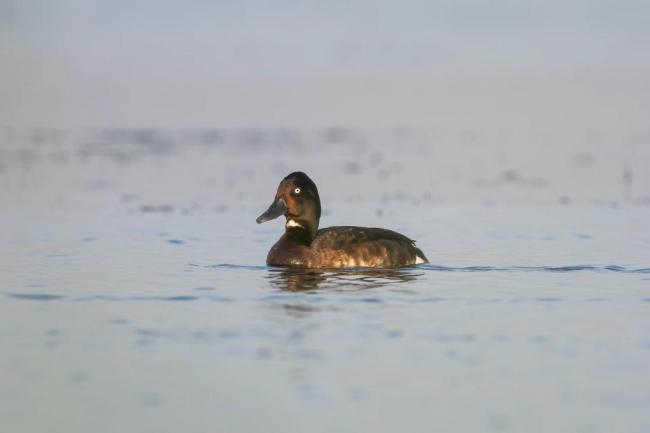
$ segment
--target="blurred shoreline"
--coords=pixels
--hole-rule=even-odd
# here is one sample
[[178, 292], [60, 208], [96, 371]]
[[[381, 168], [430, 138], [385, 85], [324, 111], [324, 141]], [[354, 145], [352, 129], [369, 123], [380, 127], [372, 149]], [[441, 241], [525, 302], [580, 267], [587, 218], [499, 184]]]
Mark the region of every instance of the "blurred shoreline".
[[141, 197], [147, 206], [188, 206], [192, 203], [227, 203], [266, 200], [268, 183], [274, 184], [290, 171], [304, 170], [318, 180], [323, 194], [331, 202], [341, 201], [374, 203], [377, 207], [427, 204], [571, 204], [612, 206], [627, 205], [650, 205], [650, 145], [650, 133], [620, 134], [591, 131], [576, 134], [470, 129], [449, 129], [400, 127], [375, 129], [335, 126], [326, 128], [210, 128], [188, 129], [122, 128], [62, 129], [48, 128], [4, 128], [0, 137], [0, 206], [7, 208], [30, 203], [47, 207], [73, 197], [76, 203], [116, 204], [133, 197]]

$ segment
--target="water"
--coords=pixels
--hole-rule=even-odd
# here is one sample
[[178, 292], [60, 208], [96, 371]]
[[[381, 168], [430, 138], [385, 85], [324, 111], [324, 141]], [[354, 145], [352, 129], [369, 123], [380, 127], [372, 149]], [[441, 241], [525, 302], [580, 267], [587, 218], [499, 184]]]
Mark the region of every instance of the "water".
[[[615, 147], [579, 142], [567, 149], [563, 140], [518, 146], [510, 142], [443, 139], [433, 131], [372, 131], [337, 128], [314, 131], [244, 129], [196, 131], [122, 130], [81, 131], [5, 130], [0, 155], [0, 370], [0, 416], [11, 431], [94, 432], [224, 431], [467, 431], [646, 432], [650, 423], [650, 258], [648, 148], [634, 143]], [[295, 168], [307, 171], [318, 183], [325, 211], [322, 225], [354, 224], [389, 227], [414, 238], [433, 263], [408, 269], [322, 271], [273, 269], [264, 265], [265, 254], [282, 231], [282, 222], [255, 225], [255, 217], [269, 205], [280, 178]]]

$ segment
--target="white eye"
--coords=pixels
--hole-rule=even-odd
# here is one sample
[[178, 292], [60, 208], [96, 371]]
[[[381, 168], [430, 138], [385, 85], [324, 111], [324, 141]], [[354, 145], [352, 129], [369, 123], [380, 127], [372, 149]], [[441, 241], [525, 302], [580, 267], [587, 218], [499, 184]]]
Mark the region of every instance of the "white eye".
[[301, 190], [302, 189], [298, 187], [294, 189], [294, 193], [296, 194], [300, 194]]

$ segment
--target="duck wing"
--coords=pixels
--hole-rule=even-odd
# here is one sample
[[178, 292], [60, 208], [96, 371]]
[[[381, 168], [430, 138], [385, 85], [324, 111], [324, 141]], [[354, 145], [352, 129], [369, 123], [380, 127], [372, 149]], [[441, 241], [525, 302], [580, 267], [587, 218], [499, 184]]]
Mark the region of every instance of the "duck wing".
[[405, 244], [414, 245], [415, 241], [397, 232], [388, 229], [369, 227], [341, 226], [319, 229], [312, 243], [313, 247], [316, 244], [322, 248], [343, 249], [347, 246], [369, 241], [386, 240], [391, 240]]
[[365, 266], [372, 267], [393, 267], [406, 266], [426, 262], [427, 260], [422, 251], [415, 246], [415, 241], [395, 231], [379, 228], [347, 226], [337, 226], [319, 230], [311, 244], [311, 249], [318, 253], [326, 266], [341, 267]]

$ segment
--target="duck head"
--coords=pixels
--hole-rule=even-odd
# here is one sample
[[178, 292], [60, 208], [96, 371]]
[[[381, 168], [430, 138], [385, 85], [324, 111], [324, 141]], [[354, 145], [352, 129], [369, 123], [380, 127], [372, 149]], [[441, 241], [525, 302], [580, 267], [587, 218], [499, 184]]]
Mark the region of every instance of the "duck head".
[[301, 237], [307, 237], [311, 241], [315, 236], [318, 228], [321, 211], [319, 195], [315, 184], [304, 172], [293, 172], [287, 176], [280, 182], [273, 202], [265, 212], [255, 220], [259, 224], [274, 219], [282, 215], [286, 217], [285, 232], [294, 233]]

